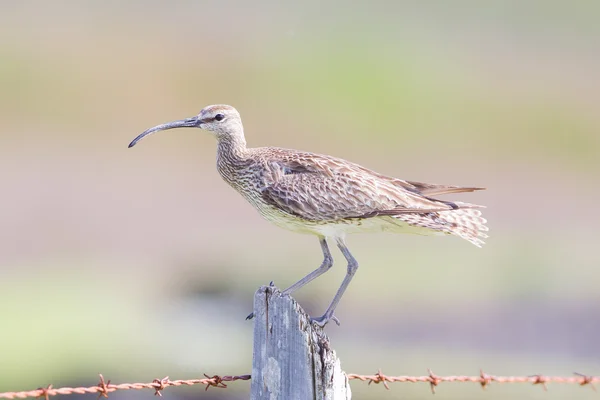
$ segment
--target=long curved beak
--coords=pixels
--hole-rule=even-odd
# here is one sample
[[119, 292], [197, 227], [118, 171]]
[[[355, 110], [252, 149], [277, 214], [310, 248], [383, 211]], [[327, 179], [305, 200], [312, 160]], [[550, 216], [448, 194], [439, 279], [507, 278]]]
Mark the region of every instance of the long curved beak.
[[159, 131], [185, 127], [200, 127], [201, 122], [197, 116], [196, 116], [182, 120], [175, 121], [159, 125], [151, 128], [145, 131], [139, 135], [129, 144], [128, 148], [135, 146], [140, 140], [149, 135]]

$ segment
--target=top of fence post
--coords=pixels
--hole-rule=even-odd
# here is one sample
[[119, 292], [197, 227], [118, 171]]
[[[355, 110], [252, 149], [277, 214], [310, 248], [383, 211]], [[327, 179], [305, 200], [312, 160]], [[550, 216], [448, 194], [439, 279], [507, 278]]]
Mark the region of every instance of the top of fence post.
[[254, 299], [254, 341], [251, 392], [253, 400], [269, 399], [296, 400], [316, 399], [333, 400], [346, 400], [352, 398], [347, 376], [341, 369], [340, 362], [334, 350], [330, 348], [329, 341], [322, 328], [310, 322], [310, 318], [293, 298], [283, 294], [274, 286], [263, 286], [256, 293]]

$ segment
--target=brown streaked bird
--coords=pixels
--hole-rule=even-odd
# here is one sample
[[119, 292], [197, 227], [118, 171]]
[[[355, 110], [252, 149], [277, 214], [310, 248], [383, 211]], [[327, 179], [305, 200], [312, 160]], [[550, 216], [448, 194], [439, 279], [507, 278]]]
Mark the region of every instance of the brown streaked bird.
[[264, 218], [283, 228], [296, 232], [317, 235], [324, 258], [319, 267], [285, 290], [283, 294], [289, 294], [310, 282], [331, 268], [333, 261], [326, 239], [334, 239], [348, 263], [347, 274], [323, 316], [312, 319], [322, 326], [332, 319], [339, 324], [334, 312], [359, 265], [345, 244], [346, 233], [379, 232], [410, 233], [424, 235], [447, 234], [461, 237], [479, 247], [483, 245], [487, 230], [478, 205], [438, 200], [434, 196], [480, 190], [484, 188], [428, 184], [389, 177], [348, 161], [330, 156], [276, 147], [247, 148], [241, 118], [236, 109], [227, 105], [210, 105], [201, 110], [197, 116], [156, 126], [143, 132], [130, 143], [128, 147], [133, 147], [143, 138], [158, 131], [184, 127], [198, 128], [211, 132], [217, 140], [217, 169], [223, 179], [253, 205]]

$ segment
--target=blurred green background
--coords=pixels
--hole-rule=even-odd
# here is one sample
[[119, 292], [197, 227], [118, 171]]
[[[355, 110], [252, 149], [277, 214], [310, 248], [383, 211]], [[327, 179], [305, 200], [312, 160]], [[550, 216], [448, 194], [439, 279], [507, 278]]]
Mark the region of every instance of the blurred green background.
[[[327, 331], [346, 372], [421, 375], [430, 367], [437, 374], [478, 374], [480, 367], [490, 374], [600, 374], [600, 257], [597, 250], [600, 219], [595, 208], [600, 188], [600, 3], [547, 1], [365, 2], [351, 5], [343, 2], [145, 1], [5, 1], [0, 4], [0, 352], [0, 391], [31, 389], [47, 385], [92, 385], [99, 371], [115, 382], [194, 378], [203, 374], [245, 374], [251, 371], [252, 323], [243, 319], [251, 311], [253, 291], [272, 280], [284, 288], [315, 268], [322, 258], [316, 238], [286, 232], [268, 223], [218, 177], [215, 167], [215, 142], [199, 129], [162, 132], [128, 151], [127, 143], [147, 127], [197, 114], [206, 104], [233, 104], [243, 116], [249, 145], [290, 147], [343, 157], [389, 175], [417, 181], [487, 187], [488, 191], [447, 198], [486, 205], [491, 237], [482, 250], [456, 238], [356, 234], [347, 240], [361, 267], [337, 311], [343, 326], [328, 325]], [[484, 394], [477, 385], [451, 384], [441, 386], [435, 398], [598, 398], [590, 389], [553, 385], [546, 394], [539, 387], [494, 385]], [[345, 261], [336, 249], [334, 269], [295, 295], [309, 313], [322, 314], [345, 273]], [[391, 389], [353, 382], [355, 399], [432, 398], [426, 385], [394, 384]], [[226, 390], [169, 389], [169, 398], [248, 399], [249, 383], [236, 383]], [[146, 392], [113, 394], [122, 399], [151, 395]]]

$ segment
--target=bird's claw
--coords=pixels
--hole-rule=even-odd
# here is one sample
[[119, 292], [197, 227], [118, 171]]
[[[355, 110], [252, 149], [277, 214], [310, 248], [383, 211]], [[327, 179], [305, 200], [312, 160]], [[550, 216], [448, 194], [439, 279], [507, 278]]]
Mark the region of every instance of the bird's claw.
[[320, 326], [323, 327], [331, 320], [335, 322], [339, 327], [341, 324], [338, 318], [334, 315], [328, 316], [325, 313], [323, 316], [319, 317], [311, 317], [311, 322], [315, 323]]

